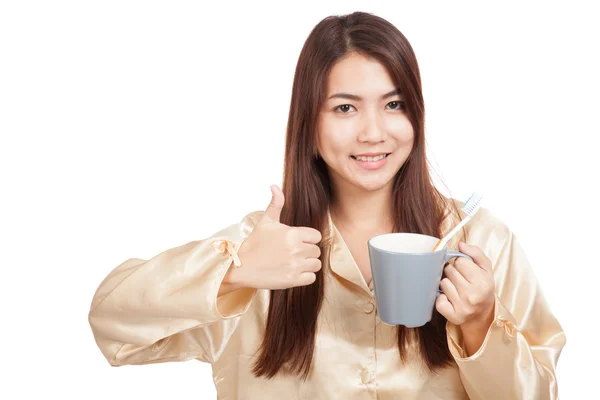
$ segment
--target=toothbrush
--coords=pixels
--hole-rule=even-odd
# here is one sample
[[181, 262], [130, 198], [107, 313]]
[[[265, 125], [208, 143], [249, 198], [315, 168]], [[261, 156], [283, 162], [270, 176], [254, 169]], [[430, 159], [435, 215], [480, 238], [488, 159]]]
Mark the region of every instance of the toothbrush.
[[435, 251], [440, 248], [443, 248], [451, 238], [461, 228], [474, 216], [481, 206], [482, 202], [481, 201], [483, 196], [475, 192], [470, 197], [465, 203], [461, 209], [468, 215], [449, 233], [446, 236], [439, 240], [432, 250]]

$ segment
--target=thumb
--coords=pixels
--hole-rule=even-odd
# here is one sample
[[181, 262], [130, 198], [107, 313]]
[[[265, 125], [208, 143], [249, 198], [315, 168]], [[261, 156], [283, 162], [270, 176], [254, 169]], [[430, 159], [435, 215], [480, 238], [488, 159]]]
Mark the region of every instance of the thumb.
[[279, 222], [280, 218], [281, 211], [283, 207], [285, 201], [284, 196], [280, 188], [276, 185], [272, 185], [271, 187], [272, 197], [271, 202], [267, 208], [263, 218], [266, 218], [270, 220]]

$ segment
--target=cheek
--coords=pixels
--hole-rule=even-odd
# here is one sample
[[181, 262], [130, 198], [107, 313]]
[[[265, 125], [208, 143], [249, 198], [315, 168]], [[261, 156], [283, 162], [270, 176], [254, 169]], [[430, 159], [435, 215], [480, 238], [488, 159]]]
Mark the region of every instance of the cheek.
[[393, 132], [396, 139], [400, 145], [411, 145], [414, 139], [414, 134], [411, 122], [406, 118], [392, 120], [388, 126], [389, 132]]
[[353, 135], [350, 127], [344, 127], [344, 124], [335, 123], [332, 121], [324, 118], [320, 125], [319, 139], [323, 151], [330, 154], [335, 153], [347, 153], [350, 146]]
[[414, 136], [412, 132], [412, 131], [407, 134], [401, 136], [399, 140], [400, 142], [402, 147], [405, 147], [409, 149], [409, 150], [413, 148], [412, 147], [414, 142]]
[[334, 152], [337, 154], [341, 154], [345, 153], [348, 148], [348, 140], [341, 135], [337, 134], [331, 134], [329, 137], [329, 148]]

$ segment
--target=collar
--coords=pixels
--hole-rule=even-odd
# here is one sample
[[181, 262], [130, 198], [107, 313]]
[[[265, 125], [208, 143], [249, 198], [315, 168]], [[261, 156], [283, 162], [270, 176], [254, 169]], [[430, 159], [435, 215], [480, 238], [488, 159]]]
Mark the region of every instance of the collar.
[[331, 218], [329, 207], [327, 211], [329, 232], [331, 243], [330, 241], [329, 266], [332, 271], [339, 276], [355, 284], [371, 296], [373, 296], [373, 278], [368, 286], [350, 251], [342, 236], [334, 224]]

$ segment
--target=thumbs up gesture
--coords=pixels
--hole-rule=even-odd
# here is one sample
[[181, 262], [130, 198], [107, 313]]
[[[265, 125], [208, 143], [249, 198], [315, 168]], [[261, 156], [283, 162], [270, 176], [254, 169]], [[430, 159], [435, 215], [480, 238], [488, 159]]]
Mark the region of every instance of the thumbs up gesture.
[[322, 239], [321, 231], [308, 227], [293, 227], [280, 223], [280, 216], [285, 200], [281, 190], [277, 185], [271, 186], [272, 197], [271, 201], [260, 220], [238, 250], [238, 255], [242, 264], [240, 268], [232, 269], [232, 279], [235, 272], [235, 279], [241, 286], [262, 289], [282, 289], [312, 284], [316, 279], [316, 272], [321, 269], [321, 262], [319, 258], [321, 252], [318, 244]]

